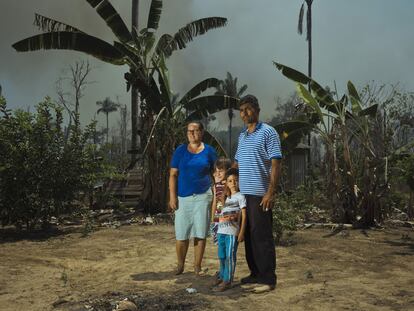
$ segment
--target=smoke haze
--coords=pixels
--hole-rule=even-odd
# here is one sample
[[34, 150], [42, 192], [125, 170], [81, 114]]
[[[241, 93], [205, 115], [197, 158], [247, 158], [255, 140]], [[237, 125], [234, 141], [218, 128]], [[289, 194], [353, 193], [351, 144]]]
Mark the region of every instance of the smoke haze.
[[[269, 119], [274, 112], [276, 96], [286, 97], [294, 91], [294, 84], [283, 77], [272, 65], [272, 61], [277, 61], [302, 71], [307, 72], [307, 43], [304, 36], [297, 35], [297, 21], [301, 0], [167, 0], [164, 4], [159, 33], [174, 33], [182, 26], [195, 19], [211, 16], [228, 17], [228, 27], [215, 30], [197, 38], [184, 50], [177, 52], [168, 60], [172, 89], [182, 95], [199, 81], [209, 77], [224, 78], [227, 71], [238, 77], [239, 85], [248, 84], [247, 93], [255, 94], [261, 102], [263, 119]], [[360, 86], [373, 79], [379, 83], [399, 83], [408, 90], [414, 90], [413, 69], [414, 42], [412, 38], [414, 1], [406, 0], [391, 1], [379, 0], [314, 0], [313, 5], [313, 77], [322, 84], [332, 86], [335, 79], [340, 94], [349, 79]], [[48, 95], [56, 98], [54, 83], [62, 74], [62, 70], [78, 59], [88, 59], [94, 68], [88, 80], [97, 82], [88, 86], [81, 102], [81, 120], [84, 124], [93, 118], [97, 109], [95, 102], [109, 96], [114, 100], [117, 95], [121, 103], [129, 105], [130, 96], [126, 91], [123, 75], [127, 68], [110, 65], [88, 57], [81, 53], [70, 51], [43, 51], [18, 54], [11, 46], [15, 42], [38, 33], [33, 21], [35, 12], [65, 22], [110, 42], [114, 40], [114, 36], [96, 12], [85, 0], [0, 0], [0, 82], [9, 107], [28, 109]], [[131, 0], [111, 0], [129, 27], [131, 18]], [[146, 22], [150, 1], [140, 0], [140, 23], [142, 28]], [[111, 117], [113, 123], [119, 117]], [[218, 119], [225, 118], [223, 113]]]

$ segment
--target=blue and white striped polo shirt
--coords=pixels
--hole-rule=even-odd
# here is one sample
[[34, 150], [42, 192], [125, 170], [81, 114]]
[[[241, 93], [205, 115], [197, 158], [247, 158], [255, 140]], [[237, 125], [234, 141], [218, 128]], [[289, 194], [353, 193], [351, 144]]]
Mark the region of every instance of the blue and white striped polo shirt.
[[248, 132], [247, 128], [240, 133], [235, 159], [238, 163], [239, 169], [239, 185], [241, 193], [249, 195], [263, 196], [267, 191], [270, 183], [271, 163], [271, 159], [281, 159], [282, 157], [280, 142], [279, 136], [275, 129], [267, 124], [259, 122], [256, 126], [255, 130], [251, 133]]

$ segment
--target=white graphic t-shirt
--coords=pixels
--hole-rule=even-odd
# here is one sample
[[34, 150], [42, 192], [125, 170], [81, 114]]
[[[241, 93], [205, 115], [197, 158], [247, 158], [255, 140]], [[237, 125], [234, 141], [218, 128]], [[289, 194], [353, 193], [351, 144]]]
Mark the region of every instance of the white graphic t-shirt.
[[246, 208], [246, 200], [244, 195], [238, 192], [226, 198], [225, 204], [223, 208], [219, 217], [218, 232], [220, 234], [224, 234], [237, 236], [239, 232], [240, 227], [241, 213], [241, 209]]

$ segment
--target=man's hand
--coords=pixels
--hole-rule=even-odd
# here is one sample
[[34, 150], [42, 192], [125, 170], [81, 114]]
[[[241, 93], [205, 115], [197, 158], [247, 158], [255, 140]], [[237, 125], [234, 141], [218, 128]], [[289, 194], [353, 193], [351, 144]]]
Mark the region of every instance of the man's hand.
[[177, 198], [170, 198], [169, 203], [169, 207], [172, 212], [174, 212], [177, 208]]
[[263, 210], [264, 211], [268, 211], [273, 208], [274, 198], [274, 197], [273, 193], [271, 193], [267, 192], [263, 197], [261, 201], [260, 206]]
[[239, 233], [238, 236], [238, 242], [243, 242], [244, 240], [244, 233]]

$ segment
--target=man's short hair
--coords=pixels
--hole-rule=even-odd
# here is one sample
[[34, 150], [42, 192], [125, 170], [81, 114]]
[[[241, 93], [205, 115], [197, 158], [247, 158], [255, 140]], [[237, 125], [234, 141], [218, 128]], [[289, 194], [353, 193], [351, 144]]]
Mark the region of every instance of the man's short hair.
[[260, 107], [258, 101], [258, 99], [253, 95], [249, 94], [241, 98], [239, 102], [239, 106], [243, 105], [244, 104], [249, 104], [258, 112], [260, 111]]

